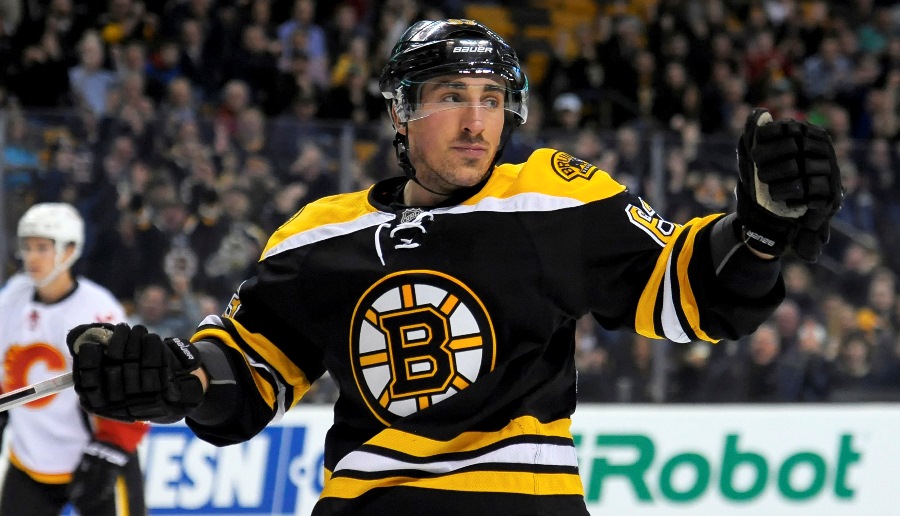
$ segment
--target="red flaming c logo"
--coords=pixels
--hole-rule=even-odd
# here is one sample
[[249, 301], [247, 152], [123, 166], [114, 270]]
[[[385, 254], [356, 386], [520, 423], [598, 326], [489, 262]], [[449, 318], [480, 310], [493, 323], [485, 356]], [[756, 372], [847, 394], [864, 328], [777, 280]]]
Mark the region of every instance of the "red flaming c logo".
[[[50, 372], [62, 373], [67, 370], [67, 360], [56, 347], [46, 343], [34, 343], [26, 346], [16, 345], [11, 346], [7, 352], [3, 364], [4, 369], [3, 392], [9, 392], [32, 384], [34, 381], [29, 380], [29, 375], [32, 369], [39, 363], [43, 363]], [[56, 396], [55, 394], [28, 403], [24, 406], [34, 408], [41, 408], [52, 402]]]

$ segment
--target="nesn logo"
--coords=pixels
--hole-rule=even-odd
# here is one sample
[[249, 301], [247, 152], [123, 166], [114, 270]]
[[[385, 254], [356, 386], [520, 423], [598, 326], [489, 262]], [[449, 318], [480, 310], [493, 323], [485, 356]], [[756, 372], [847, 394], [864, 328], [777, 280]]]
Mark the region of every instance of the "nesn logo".
[[490, 52], [493, 48], [489, 46], [459, 46], [453, 48], [453, 53], [466, 53], [479, 52], [477, 53]]

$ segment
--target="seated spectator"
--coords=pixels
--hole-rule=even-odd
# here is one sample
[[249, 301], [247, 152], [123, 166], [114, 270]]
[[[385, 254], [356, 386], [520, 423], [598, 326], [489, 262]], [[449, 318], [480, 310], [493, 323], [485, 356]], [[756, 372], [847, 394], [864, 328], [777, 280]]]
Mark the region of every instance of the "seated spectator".
[[243, 29], [241, 45], [228, 67], [227, 76], [230, 80], [240, 80], [248, 84], [253, 102], [263, 108], [267, 114], [277, 114], [280, 105], [277, 96], [278, 67], [276, 57], [272, 52], [264, 28], [258, 25], [250, 25]]
[[44, 32], [39, 41], [26, 47], [22, 52], [17, 72], [9, 77], [9, 87], [16, 95], [22, 105], [26, 107], [49, 108], [65, 105], [69, 97], [70, 88], [69, 79], [69, 64], [57, 32], [49, 29]]
[[385, 111], [383, 98], [372, 93], [368, 87], [369, 78], [363, 69], [353, 68], [347, 71], [343, 84], [331, 88], [326, 95], [321, 108], [318, 113], [318, 117], [322, 119], [330, 119], [349, 120], [356, 124], [363, 125], [377, 121]]
[[7, 139], [2, 150], [4, 167], [3, 187], [8, 191], [27, 189], [31, 187], [41, 164], [36, 149], [36, 142], [29, 127], [28, 122], [23, 113], [15, 112], [9, 118], [6, 125]]
[[553, 111], [551, 120], [548, 120], [548, 128], [560, 131], [576, 131], [581, 127], [583, 112], [583, 103], [579, 97], [573, 93], [563, 93], [554, 99], [553, 104]]
[[335, 63], [332, 68], [330, 84], [331, 88], [343, 86], [346, 86], [352, 73], [361, 76], [368, 80], [372, 75], [369, 53], [369, 39], [362, 35], [354, 35], [349, 42], [347, 49], [338, 56]]
[[[291, 18], [278, 27], [277, 33], [282, 46], [282, 55], [280, 63], [280, 68], [285, 71], [289, 69], [291, 60], [297, 50], [303, 49], [310, 61], [310, 74], [314, 82], [321, 87], [327, 86], [328, 80], [328, 51], [325, 32], [320, 26], [314, 23], [316, 4], [314, 0], [295, 0]], [[300, 40], [294, 39], [298, 33]]]
[[824, 326], [812, 317], [806, 317], [798, 329], [796, 346], [790, 349], [785, 350], [779, 358], [778, 387], [777, 401], [796, 402], [803, 402], [826, 401], [830, 393], [832, 380], [829, 364], [825, 357], [827, 334]]
[[704, 381], [702, 400], [710, 402], [776, 402], [779, 398], [778, 386], [779, 380], [779, 363], [778, 358], [782, 349], [782, 340], [780, 332], [773, 324], [764, 323], [751, 335], [746, 338], [748, 345], [747, 353], [736, 352], [711, 363], [708, 375]]
[[849, 58], [841, 53], [839, 41], [835, 37], [829, 36], [822, 40], [821, 44], [816, 53], [803, 62], [803, 83], [806, 94], [812, 99], [824, 98], [833, 99], [839, 94], [848, 90], [852, 82], [852, 63]]
[[[833, 384], [835, 391], [864, 391], [875, 387], [876, 381], [871, 373], [872, 365], [871, 359], [873, 347], [873, 343], [868, 335], [861, 331], [849, 333], [841, 342], [838, 353], [833, 363], [834, 373]], [[847, 392], [837, 392], [838, 396], [844, 396]]]
[[83, 260], [86, 267], [84, 274], [110, 290], [116, 297], [124, 302], [134, 300], [138, 290], [149, 284], [164, 283], [166, 279], [163, 264], [163, 258], [168, 249], [168, 242], [165, 236], [150, 220], [150, 211], [144, 206], [141, 196], [135, 196], [126, 209], [120, 212], [115, 232], [105, 232], [100, 235], [93, 252]]
[[207, 25], [196, 19], [190, 18], [182, 22], [179, 37], [179, 55], [178, 68], [181, 72], [192, 84], [197, 86], [200, 93], [198, 97], [208, 101], [221, 81], [221, 55], [222, 49], [214, 49], [209, 38]]
[[228, 137], [234, 136], [237, 126], [237, 121], [239, 114], [252, 105], [251, 93], [249, 85], [242, 80], [232, 79], [227, 82], [223, 88], [221, 100], [215, 109], [214, 120], [214, 124], [218, 127], [222, 127]]
[[164, 332], [168, 335], [185, 334], [194, 330], [196, 322], [188, 317], [195, 315], [178, 310], [178, 309], [170, 303], [170, 294], [166, 286], [159, 284], [151, 284], [141, 288], [137, 295], [134, 313], [127, 317], [127, 322], [132, 326], [139, 324], [145, 326], [151, 332]]
[[69, 80], [76, 105], [85, 107], [98, 117], [105, 112], [107, 94], [117, 83], [116, 74], [103, 68], [104, 58], [104, 46], [98, 34], [92, 31], [87, 31], [79, 44], [80, 61], [78, 65], [69, 69]]
[[180, 67], [180, 49], [177, 41], [171, 40], [166, 40], [161, 42], [156, 50], [150, 56], [146, 65], [145, 71], [147, 83], [147, 93], [155, 102], [159, 103], [165, 98], [169, 83], [176, 78], [183, 75], [183, 71]]
[[107, 45], [116, 45], [128, 40], [142, 37], [148, 33], [152, 34], [158, 22], [154, 15], [146, 13], [144, 2], [137, 0], [110, 0], [108, 4], [108, 10], [99, 16], [98, 25], [102, 39]]
[[338, 186], [337, 181], [329, 168], [325, 155], [319, 146], [310, 142], [303, 144], [299, 154], [289, 170], [289, 175], [286, 181], [289, 185], [295, 183], [304, 186], [304, 195], [297, 201], [301, 207], [324, 196], [332, 195], [338, 192]]

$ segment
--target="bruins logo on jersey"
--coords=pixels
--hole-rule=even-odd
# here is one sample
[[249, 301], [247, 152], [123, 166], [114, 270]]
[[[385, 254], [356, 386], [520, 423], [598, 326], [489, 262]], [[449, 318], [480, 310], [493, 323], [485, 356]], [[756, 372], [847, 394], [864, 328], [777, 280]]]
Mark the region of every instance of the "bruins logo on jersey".
[[571, 181], [579, 177], [589, 180], [599, 169], [595, 166], [585, 161], [564, 152], [558, 151], [551, 156], [551, 167], [558, 175], [567, 181]]
[[368, 289], [357, 305], [354, 313], [350, 342], [350, 352], [355, 380], [363, 398], [377, 419], [388, 425], [397, 418], [413, 414], [445, 399], [467, 387], [479, 377], [493, 370], [496, 357], [496, 339], [491, 320], [483, 304], [471, 290], [454, 278], [435, 271], [405, 271], [387, 276]]

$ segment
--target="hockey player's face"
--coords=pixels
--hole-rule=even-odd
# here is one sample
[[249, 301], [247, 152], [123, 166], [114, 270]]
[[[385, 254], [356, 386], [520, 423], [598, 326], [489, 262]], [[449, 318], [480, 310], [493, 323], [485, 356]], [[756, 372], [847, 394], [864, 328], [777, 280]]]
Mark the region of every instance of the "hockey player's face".
[[420, 117], [410, 120], [407, 127], [411, 161], [416, 170], [417, 178], [429, 188], [439, 192], [451, 192], [460, 188], [476, 185], [486, 176], [498, 147], [504, 123], [505, 82], [494, 76], [487, 75], [481, 76], [452, 75], [434, 79], [422, 84], [417, 103]]
[[39, 281], [49, 274], [53, 270], [55, 263], [56, 252], [53, 240], [47, 238], [35, 237], [27, 237], [20, 239], [19, 250], [25, 271], [34, 281]]

